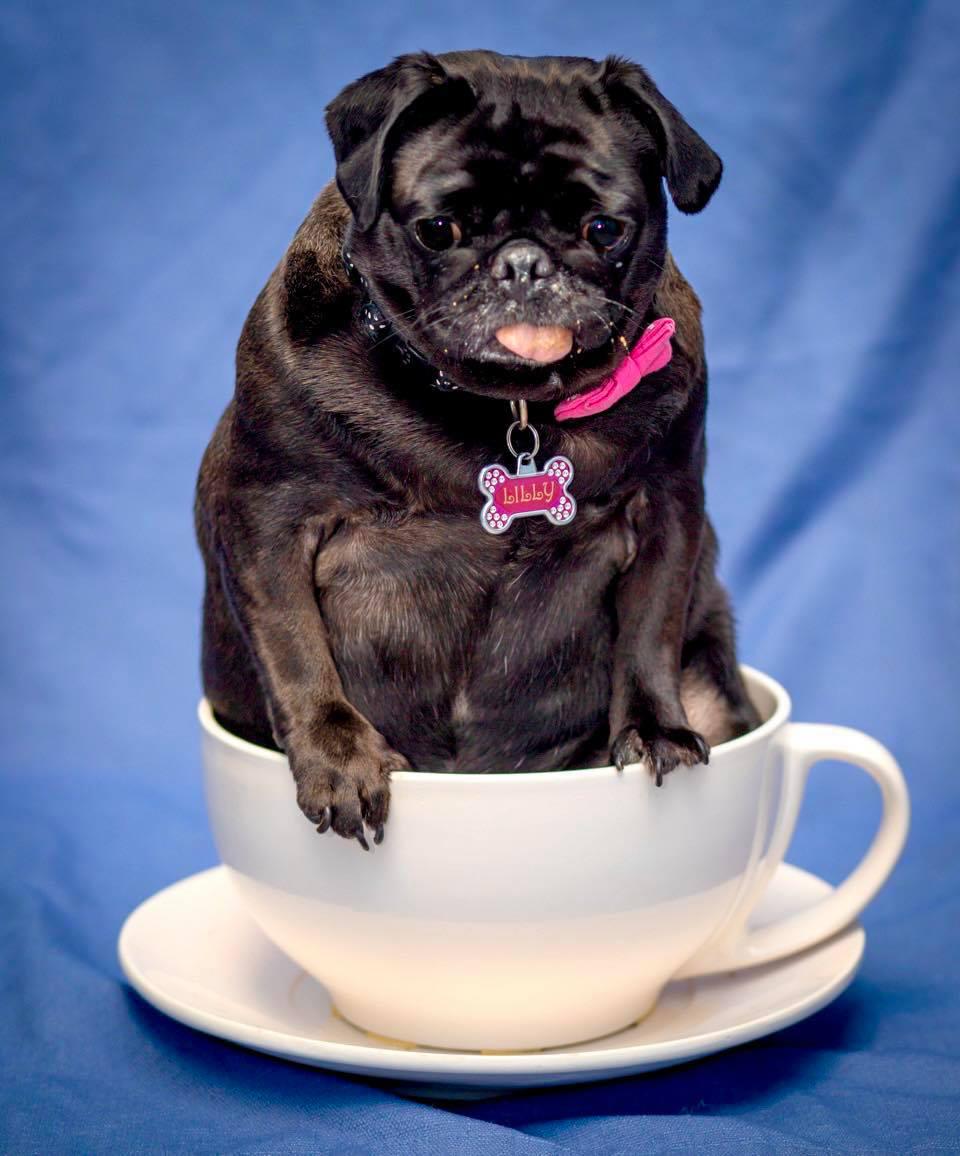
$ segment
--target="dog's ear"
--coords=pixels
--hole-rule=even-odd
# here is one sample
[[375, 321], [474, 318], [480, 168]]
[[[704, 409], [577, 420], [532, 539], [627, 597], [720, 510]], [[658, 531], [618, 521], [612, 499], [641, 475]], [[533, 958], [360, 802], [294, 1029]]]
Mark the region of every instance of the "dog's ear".
[[667, 187], [677, 208], [686, 213], [696, 213], [705, 207], [719, 184], [722, 172], [722, 163], [719, 157], [661, 93], [647, 72], [641, 67], [623, 57], [611, 55], [602, 62], [599, 83], [614, 104], [629, 108], [654, 137]]
[[450, 76], [436, 57], [426, 52], [399, 55], [388, 66], [368, 74], [349, 84], [325, 108], [325, 119], [337, 162], [336, 177], [337, 186], [351, 210], [360, 231], [366, 232], [376, 220], [382, 207], [385, 181], [391, 157], [405, 135], [442, 117], [464, 111], [476, 102], [473, 90], [465, 78]]

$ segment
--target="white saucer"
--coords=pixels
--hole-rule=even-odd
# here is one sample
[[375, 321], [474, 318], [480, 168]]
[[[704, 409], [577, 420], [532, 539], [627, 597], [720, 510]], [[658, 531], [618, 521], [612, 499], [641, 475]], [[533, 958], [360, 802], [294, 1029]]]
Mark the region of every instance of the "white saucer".
[[[853, 979], [864, 951], [865, 933], [857, 923], [824, 943], [778, 963], [670, 984], [652, 1013], [635, 1025], [588, 1043], [521, 1053], [469, 1052], [423, 1047], [372, 1035], [349, 1024], [333, 1009], [327, 992], [270, 942], [244, 912], [223, 866], [184, 879], [143, 902], [126, 920], [117, 943], [121, 965], [132, 986], [153, 1006], [188, 1026], [284, 1059], [349, 1073], [391, 1080], [397, 1089], [423, 1096], [470, 1098], [521, 1087], [555, 1085], [620, 1077], [687, 1061], [761, 1037], [813, 1014], [838, 996]], [[781, 865], [751, 921], [757, 927], [811, 905], [832, 889], [825, 881], [794, 866]]]

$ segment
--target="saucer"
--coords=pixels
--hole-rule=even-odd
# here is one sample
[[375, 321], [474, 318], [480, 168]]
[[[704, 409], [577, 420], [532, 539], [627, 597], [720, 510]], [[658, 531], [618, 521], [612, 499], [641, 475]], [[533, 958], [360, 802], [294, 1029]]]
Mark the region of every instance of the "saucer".
[[[524, 1088], [617, 1078], [688, 1061], [758, 1038], [795, 1023], [826, 1006], [851, 983], [863, 954], [866, 934], [857, 922], [818, 946], [777, 962], [669, 984], [651, 1014], [622, 1030], [581, 1044], [523, 1052], [473, 1052], [434, 1048], [381, 1037], [350, 1024], [333, 1007], [327, 991], [269, 941], [243, 909], [225, 867], [219, 866], [186, 878], [145, 900], [125, 921], [118, 942], [119, 961], [130, 984], [154, 1007], [188, 1026], [268, 1054], [304, 1064], [390, 1081], [394, 1090], [420, 1096], [474, 1098]], [[750, 920], [757, 928], [810, 906], [833, 890], [827, 882], [801, 869], [782, 864]]]

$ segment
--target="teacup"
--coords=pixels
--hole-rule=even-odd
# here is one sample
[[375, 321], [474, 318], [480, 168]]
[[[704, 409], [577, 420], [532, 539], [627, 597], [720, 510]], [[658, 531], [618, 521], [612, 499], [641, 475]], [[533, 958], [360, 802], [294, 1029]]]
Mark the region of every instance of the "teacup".
[[[779, 683], [755, 669], [741, 668], [763, 723], [749, 734], [713, 747], [709, 764], [675, 770], [658, 789], [644, 765], [508, 774], [395, 773], [385, 839], [368, 852], [331, 832], [320, 836], [297, 808], [294, 783], [284, 756], [236, 738], [216, 723], [206, 700], [200, 703], [207, 801], [215, 842], [249, 914], [275, 944], [326, 987], [339, 1014], [360, 1028], [401, 1041], [453, 1049], [526, 1050], [583, 1042], [623, 1028], [649, 1013], [668, 980], [757, 965], [801, 951], [833, 934], [855, 919], [884, 883], [902, 850], [909, 823], [909, 797], [897, 762], [881, 744], [862, 732], [839, 726], [790, 722], [791, 700]], [[876, 779], [884, 804], [878, 832], [861, 862], [840, 886], [814, 906], [772, 925], [748, 930], [748, 917], [789, 847], [810, 766], [826, 757], [852, 763]]]

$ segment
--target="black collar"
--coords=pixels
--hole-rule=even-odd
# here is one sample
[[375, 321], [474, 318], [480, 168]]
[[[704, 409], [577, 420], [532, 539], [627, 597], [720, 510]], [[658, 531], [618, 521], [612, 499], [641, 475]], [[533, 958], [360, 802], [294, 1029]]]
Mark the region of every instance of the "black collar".
[[395, 331], [378, 304], [374, 301], [367, 281], [354, 264], [348, 252], [344, 248], [341, 255], [351, 280], [360, 287], [363, 295], [360, 312], [361, 322], [367, 334], [379, 344], [389, 344], [405, 365], [419, 365], [430, 371], [429, 385], [444, 392], [460, 388], [441, 371], [432, 366], [427, 358], [412, 346], [405, 342]]

